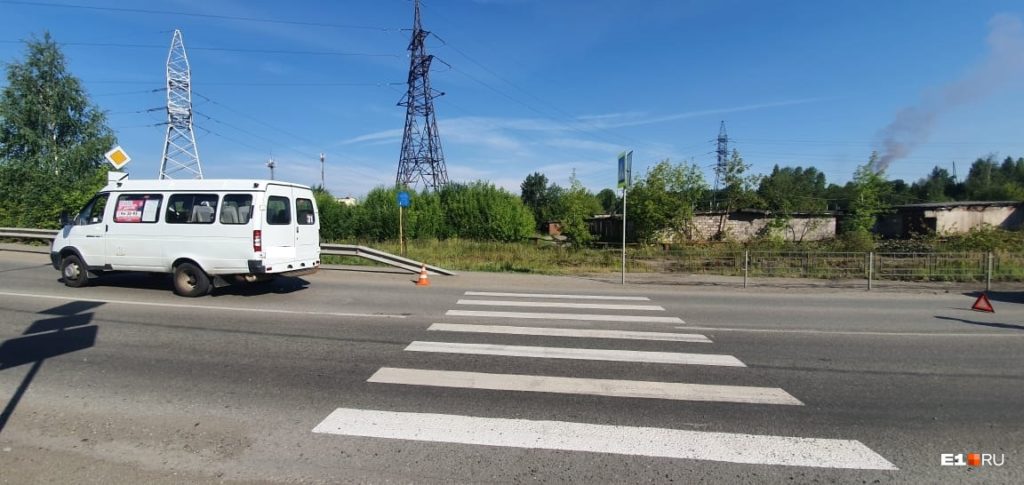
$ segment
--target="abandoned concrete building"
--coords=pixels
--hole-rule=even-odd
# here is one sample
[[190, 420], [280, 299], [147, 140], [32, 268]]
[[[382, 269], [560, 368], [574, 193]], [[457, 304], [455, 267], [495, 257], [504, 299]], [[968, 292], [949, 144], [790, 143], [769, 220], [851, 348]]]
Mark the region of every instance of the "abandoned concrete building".
[[958, 201], [911, 204], [895, 206], [892, 213], [881, 216], [874, 231], [885, 238], [907, 238], [914, 234], [927, 234], [932, 233], [942, 235], [965, 233], [973, 229], [987, 226], [1011, 230], [1021, 228], [1024, 223], [1024, 202], [1016, 201]]

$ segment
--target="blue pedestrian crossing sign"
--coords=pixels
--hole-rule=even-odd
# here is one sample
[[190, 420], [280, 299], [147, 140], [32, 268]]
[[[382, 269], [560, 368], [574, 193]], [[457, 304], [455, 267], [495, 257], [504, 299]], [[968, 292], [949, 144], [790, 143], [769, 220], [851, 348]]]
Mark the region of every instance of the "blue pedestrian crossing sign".
[[627, 188], [631, 183], [631, 165], [633, 152], [631, 150], [627, 152], [620, 152], [618, 159], [618, 188]]
[[411, 205], [410, 194], [406, 191], [400, 191], [397, 195], [397, 201], [400, 207], [406, 208]]

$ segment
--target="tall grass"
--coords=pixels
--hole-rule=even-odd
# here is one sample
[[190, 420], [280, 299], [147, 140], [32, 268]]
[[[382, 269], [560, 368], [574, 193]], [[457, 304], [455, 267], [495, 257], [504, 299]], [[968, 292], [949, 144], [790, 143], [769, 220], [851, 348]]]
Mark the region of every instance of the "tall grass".
[[[621, 260], [620, 251], [573, 247], [542, 242], [521, 242], [507, 243], [474, 241], [459, 239], [442, 240], [415, 240], [407, 242], [407, 257], [451, 270], [475, 271], [514, 272], [557, 275], [610, 272], [620, 270]], [[366, 244], [374, 248], [400, 255], [400, 247], [397, 241]], [[627, 270], [632, 272], [647, 271], [647, 265], [632, 258], [627, 264]], [[343, 264], [367, 264], [354, 261], [359, 258], [328, 257], [324, 260], [329, 263], [335, 262]]]

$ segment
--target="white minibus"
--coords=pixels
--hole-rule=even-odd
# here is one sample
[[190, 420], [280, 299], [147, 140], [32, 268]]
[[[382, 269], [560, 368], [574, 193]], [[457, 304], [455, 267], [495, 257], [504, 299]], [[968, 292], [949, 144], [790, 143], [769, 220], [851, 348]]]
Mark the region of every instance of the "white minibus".
[[297, 276], [316, 272], [320, 267], [319, 216], [313, 192], [306, 186], [271, 180], [117, 180], [113, 178], [73, 219], [62, 214], [62, 227], [51, 245], [51, 260], [67, 286], [80, 287], [107, 271], [138, 271], [154, 273], [171, 273], [175, 293], [190, 297], [205, 295], [213, 288], [236, 282], [266, 281], [280, 275]]

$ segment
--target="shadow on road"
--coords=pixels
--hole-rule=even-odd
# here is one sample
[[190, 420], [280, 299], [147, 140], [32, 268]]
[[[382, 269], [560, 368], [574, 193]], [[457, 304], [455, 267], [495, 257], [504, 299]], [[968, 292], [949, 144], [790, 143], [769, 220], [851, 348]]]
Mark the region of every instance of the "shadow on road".
[[[271, 281], [256, 283], [233, 284], [228, 286], [213, 289], [211, 295], [215, 297], [224, 295], [249, 296], [260, 296], [270, 294], [286, 294], [306, 289], [310, 285], [307, 280], [297, 277], [278, 277]], [[93, 286], [157, 290], [169, 292], [173, 290], [173, 286], [170, 274], [158, 273], [151, 274], [132, 272], [104, 274], [98, 278], [89, 282]]]
[[980, 322], [958, 318], [942, 316], [935, 316], [936, 319], [955, 321], [972, 325], [1018, 330], [1024, 330], [1024, 325], [1019, 325], [1003, 323]]
[[90, 325], [93, 317], [91, 310], [103, 304], [99, 302], [89, 302], [75, 301], [38, 312], [47, 315], [56, 315], [56, 317], [38, 320], [32, 323], [21, 337], [13, 338], [0, 343], [0, 371], [30, 363], [32, 366], [0, 414], [0, 432], [2, 432], [18, 404], [46, 359], [89, 348], [95, 344], [98, 329], [97, 325]]
[[[988, 297], [991, 301], [997, 301], [1015, 303], [1024, 303], [1024, 291], [996, 291], [986, 293]], [[962, 293], [966, 296], [970, 296], [976, 298], [982, 294], [982, 292], [968, 292]]]
[[212, 292], [212, 296], [233, 295], [248, 297], [253, 296], [260, 296], [270, 294], [285, 294], [300, 291], [307, 289], [310, 283], [305, 279], [298, 277], [278, 277], [271, 281], [256, 283], [236, 284], [216, 289]]

